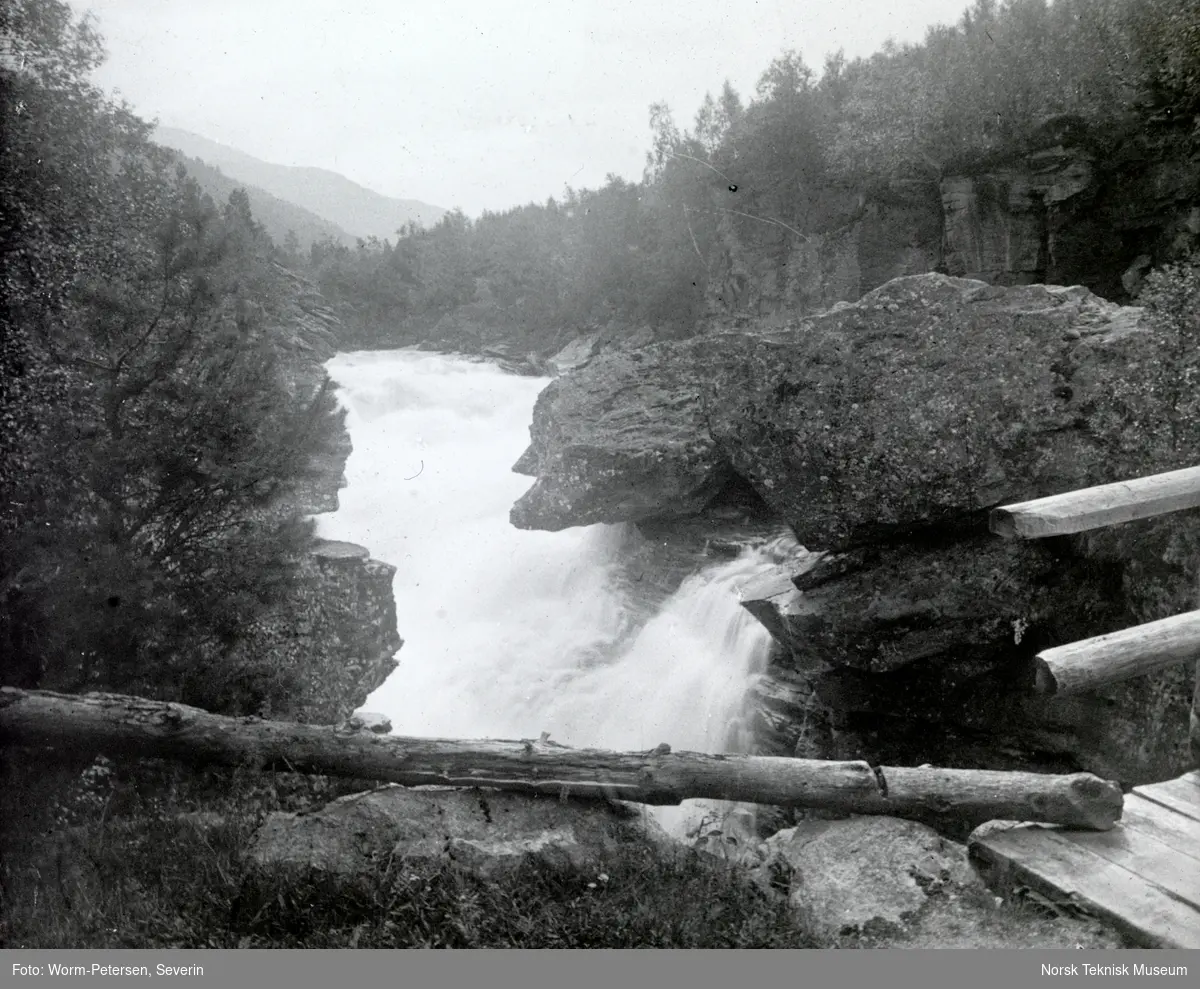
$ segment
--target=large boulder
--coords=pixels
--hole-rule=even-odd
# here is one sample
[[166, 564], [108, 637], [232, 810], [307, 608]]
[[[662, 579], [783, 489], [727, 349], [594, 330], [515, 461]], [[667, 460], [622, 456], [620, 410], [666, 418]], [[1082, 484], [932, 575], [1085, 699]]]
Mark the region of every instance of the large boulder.
[[302, 578], [282, 608], [266, 613], [239, 647], [254, 656], [269, 655], [278, 668], [296, 670], [297, 678], [287, 711], [273, 714], [312, 723], [340, 724], [348, 720], [397, 668], [396, 653], [404, 645], [399, 633], [392, 585], [396, 567], [371, 558], [365, 547], [337, 541], [315, 540], [300, 562]]
[[479, 875], [495, 875], [532, 859], [557, 864], [585, 865], [632, 843], [662, 843], [671, 841], [646, 815], [625, 805], [569, 800], [499, 791], [389, 786], [341, 798], [310, 814], [271, 813], [255, 835], [248, 853], [249, 861], [259, 869], [313, 871], [343, 874], [368, 872], [391, 860], [449, 860]]
[[766, 843], [757, 878], [788, 895], [790, 902], [816, 934], [828, 938], [872, 928], [900, 928], [928, 903], [931, 892], [949, 886], [979, 885], [962, 846], [943, 837], [927, 825], [888, 817], [862, 817], [838, 821], [810, 821], [774, 834]]
[[826, 557], [816, 566], [786, 568], [744, 589], [742, 604], [762, 622], [778, 643], [774, 663], [752, 695], [758, 735], [774, 754], [867, 759], [883, 763], [1026, 769], [1049, 772], [1084, 770], [1132, 784], [1160, 780], [1188, 769], [1188, 711], [1193, 672], [1188, 663], [1076, 696], [1049, 699], [1033, 693], [1033, 658], [1040, 649], [1176, 614], [1193, 606], [1200, 552], [1200, 520], [1183, 516], [1132, 524], [1047, 547], [980, 536], [936, 546], [889, 545]]
[[519, 528], [557, 530], [572, 526], [691, 515], [706, 506], [732, 476], [725, 458], [706, 431], [699, 397], [702, 385], [697, 364], [676, 361], [676, 347], [661, 344], [634, 351], [618, 351], [596, 358], [578, 371], [553, 380], [537, 398], [531, 430], [531, 448], [517, 464], [523, 474], [536, 471], [537, 481], [512, 509], [511, 522]]
[[[932, 274], [895, 279], [850, 305], [805, 320], [795, 328], [733, 348], [718, 340], [699, 341], [684, 357], [708, 367], [704, 397], [709, 433], [734, 467], [812, 548], [829, 549], [950, 531], [982, 528], [986, 510], [1000, 503], [1053, 493], [1186, 463], [1187, 453], [1167, 451], [1151, 388], [1157, 349], [1138, 309], [1112, 305], [1082, 289], [1037, 286], [1003, 289], [968, 280]], [[1136, 440], [1123, 442], [1130, 427], [1141, 431]]]
[[762, 861], [752, 873], [761, 884], [784, 895], [809, 928], [823, 940], [849, 946], [982, 947], [1120, 947], [1120, 939], [1092, 921], [1065, 917], [1047, 921], [1005, 910], [972, 868], [965, 845], [947, 839], [923, 824], [887, 817], [863, 817], [831, 821], [809, 821], [773, 835], [759, 849]]
[[[1162, 402], [1164, 343], [1146, 330], [1142, 309], [1113, 305], [1078, 287], [1028, 286], [1004, 289], [965, 279], [929, 274], [895, 279], [861, 299], [768, 333], [723, 333], [597, 357], [584, 367], [555, 380], [539, 397], [531, 429], [532, 445], [520, 465], [539, 480], [513, 510], [514, 525], [547, 528], [694, 515], [738, 474], [814, 550], [917, 537], [922, 531], [983, 530], [986, 510], [999, 504], [1190, 464], [1198, 451], [1178, 444]], [[1198, 411], [1200, 400], [1187, 393], [1173, 416], [1182, 422]]]

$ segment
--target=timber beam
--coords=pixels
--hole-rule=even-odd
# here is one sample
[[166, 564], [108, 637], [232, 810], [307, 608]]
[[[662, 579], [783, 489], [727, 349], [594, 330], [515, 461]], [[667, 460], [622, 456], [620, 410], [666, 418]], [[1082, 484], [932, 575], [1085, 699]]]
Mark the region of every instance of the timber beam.
[[1005, 537], [1031, 539], [1070, 534], [1187, 509], [1200, 507], [1200, 466], [1083, 489], [992, 509], [988, 523], [992, 532]]
[[1174, 665], [1200, 659], [1200, 610], [1178, 615], [1042, 651], [1036, 656], [1036, 688], [1039, 693], [1050, 695], [1076, 694], [1108, 684], [1153, 673]]
[[405, 786], [448, 785], [670, 805], [697, 798], [828, 809], [849, 814], [874, 814], [977, 825], [995, 819], [1035, 821], [1098, 830], [1111, 829], [1122, 813], [1123, 797], [1119, 785], [1086, 773], [1056, 775], [980, 770], [874, 767], [865, 762], [673, 752], [664, 744], [650, 751], [625, 753], [569, 748], [543, 738], [518, 740], [453, 740], [403, 737], [304, 724], [222, 716], [184, 705], [113, 694], [76, 695], [2, 688], [0, 692], [0, 742], [176, 760], [195, 764], [218, 763], [395, 782]]

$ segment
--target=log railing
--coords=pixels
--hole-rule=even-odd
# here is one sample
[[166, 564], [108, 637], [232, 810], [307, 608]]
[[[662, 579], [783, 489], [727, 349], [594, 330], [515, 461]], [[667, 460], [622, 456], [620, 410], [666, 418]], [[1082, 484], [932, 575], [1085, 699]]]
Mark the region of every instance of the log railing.
[[1173, 665], [1200, 659], [1200, 610], [1186, 613], [1042, 651], [1036, 656], [1038, 692], [1050, 695], [1074, 694], [1111, 683], [1153, 673]]
[[[1037, 690], [1050, 695], [1069, 694], [1155, 672], [1178, 663], [1194, 661], [1196, 678], [1189, 719], [1189, 743], [1193, 765], [1200, 766], [1200, 611], [1194, 611], [1044, 651], [1037, 655]], [[1200, 506], [1200, 466], [1099, 486], [996, 508], [989, 514], [990, 531], [1005, 537], [1034, 539], [1076, 533]]]
[[1200, 506], [1200, 466], [1131, 480], [1082, 489], [994, 509], [989, 516], [990, 531], [1005, 537], [1038, 538], [1076, 533]]
[[409, 786], [440, 785], [479, 787], [566, 796], [601, 798], [662, 805], [693, 798], [719, 799], [977, 825], [995, 819], [1018, 819], [1098, 830], [1110, 830], [1121, 814], [1124, 799], [1119, 785], [1086, 773], [1055, 775], [999, 771], [874, 767], [863, 761], [835, 761], [675, 752], [664, 744], [650, 751], [624, 753], [564, 747], [546, 739], [473, 741], [411, 738], [303, 724], [221, 716], [183, 705], [112, 694], [73, 695], [5, 688], [0, 690], [0, 743], [174, 759], [190, 763], [247, 764], [299, 772], [389, 781]]

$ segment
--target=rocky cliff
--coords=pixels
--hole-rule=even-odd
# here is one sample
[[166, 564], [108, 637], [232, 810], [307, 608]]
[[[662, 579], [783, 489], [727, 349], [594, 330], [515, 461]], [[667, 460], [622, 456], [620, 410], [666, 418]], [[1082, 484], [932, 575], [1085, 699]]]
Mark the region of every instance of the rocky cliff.
[[858, 301], [778, 327], [721, 333], [600, 356], [553, 382], [537, 401], [529, 449], [519, 466], [538, 480], [511, 512], [514, 525], [550, 529], [597, 522], [656, 522], [690, 516], [735, 490], [751, 489], [765, 511], [786, 522], [804, 545], [825, 555], [748, 603], [780, 641], [773, 672], [761, 689], [761, 737], [772, 751], [959, 765], [1081, 768], [1136, 782], [1186, 768], [1191, 669], [1182, 668], [1072, 700], [1042, 701], [1030, 692], [1031, 658], [1040, 649], [1190, 608], [1200, 570], [1196, 520], [1188, 513], [1069, 539], [1013, 544], [987, 534], [986, 511], [997, 505], [1200, 462], [1200, 437], [1180, 425], [1196, 421], [1200, 400], [1185, 390], [1174, 404], [1162, 399], [1189, 370], [1139, 309], [1108, 303], [1085, 289], [1035, 285], [1005, 288], [931, 273], [894, 279]]
[[1091, 135], [1081, 122], [1064, 118], [1048, 121], [1029, 148], [978, 165], [970, 171], [920, 179], [898, 179], [866, 190], [831, 186], [820, 191], [821, 232], [798, 238], [778, 233], [775, 241], [762, 241], [761, 224], [740, 228], [728, 218], [723, 222], [717, 255], [709, 261], [714, 274], [707, 292], [706, 328], [729, 328], [815, 312], [841, 301], [853, 301], [892, 278], [934, 270], [1005, 286], [1044, 283], [1084, 286], [1108, 299], [1132, 301], [1148, 269], [1178, 258], [1200, 244], [1200, 156], [1185, 129], [1141, 130], [1124, 137]]
[[[301, 671], [293, 716], [320, 723], [345, 721], [398, 665], [393, 657], [401, 645], [392, 590], [393, 566], [370, 558], [368, 550], [352, 544], [314, 540], [301, 562], [297, 587], [304, 589], [284, 614], [277, 614], [253, 632], [250, 650], [269, 653], [279, 664]], [[292, 390], [310, 395], [333, 387], [323, 365], [335, 355], [339, 329], [338, 319], [311, 281], [281, 267], [278, 272], [288, 285], [286, 309], [278, 314], [272, 329], [285, 375]], [[351, 449], [350, 436], [339, 423], [333, 447], [313, 457], [300, 483], [279, 494], [280, 501], [289, 509], [309, 516], [337, 510], [339, 489], [344, 485], [344, 466]]]

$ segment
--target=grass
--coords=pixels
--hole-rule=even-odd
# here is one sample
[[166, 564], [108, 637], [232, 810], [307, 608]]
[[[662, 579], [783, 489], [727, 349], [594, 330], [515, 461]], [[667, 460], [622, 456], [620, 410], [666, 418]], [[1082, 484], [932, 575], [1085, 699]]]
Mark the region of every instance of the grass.
[[198, 772], [160, 763], [115, 766], [105, 763], [48, 764], [33, 753], [0, 750], [0, 948], [298, 947], [303, 948], [547, 948], [1002, 947], [1121, 946], [1114, 933], [1013, 896], [999, 904], [982, 888], [959, 898], [934, 896], [904, 930], [865, 930], [821, 939], [805, 930], [784, 899], [755, 886], [743, 868], [684, 848], [630, 847], [584, 868], [528, 862], [500, 878], [483, 879], [445, 860], [394, 861], [379, 872], [349, 877], [257, 871], [245, 858], [251, 837], [269, 811], [306, 809], [373, 784], [250, 770]]
[[342, 878], [318, 874], [263, 874], [244, 861], [249, 839], [268, 810], [301, 808], [335, 796], [327, 780], [251, 773], [184, 775], [161, 766], [129, 775], [111, 768], [65, 769], [52, 778], [39, 767], [37, 791], [20, 781], [32, 771], [8, 765], [0, 792], [0, 948], [304, 947], [309, 948], [507, 947], [546, 948], [653, 947], [818, 947], [780, 900], [764, 893], [733, 867], [693, 852], [634, 848], [584, 868], [527, 863], [501, 878], [483, 880], [445, 860], [393, 863], [381, 873]]

